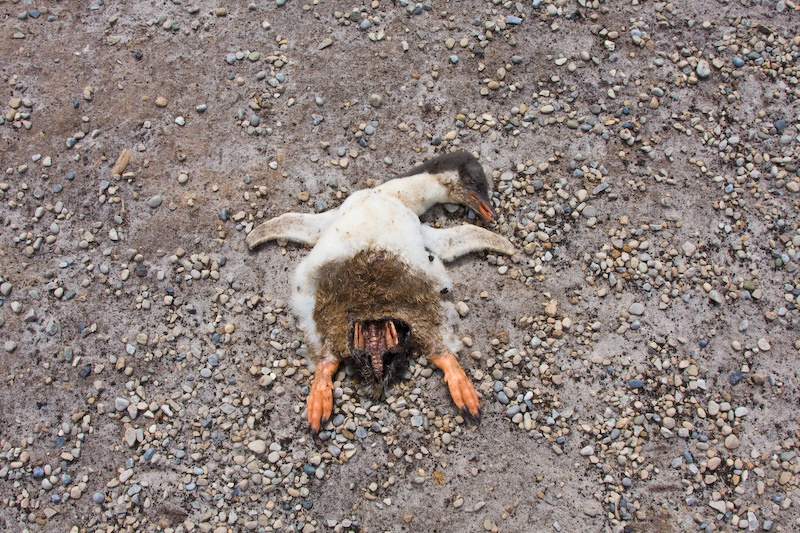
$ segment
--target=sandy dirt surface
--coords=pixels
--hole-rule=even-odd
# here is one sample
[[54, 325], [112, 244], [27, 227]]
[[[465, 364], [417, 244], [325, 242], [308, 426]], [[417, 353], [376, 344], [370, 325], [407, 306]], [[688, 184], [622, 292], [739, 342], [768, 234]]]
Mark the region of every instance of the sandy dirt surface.
[[[0, 530], [17, 532], [150, 531], [392, 531], [797, 531], [800, 527], [800, 335], [799, 224], [800, 14], [793, 1], [461, 1], [247, 2], [0, 0], [0, 164]], [[353, 191], [374, 186], [441, 152], [471, 150], [492, 179], [498, 222], [490, 227], [518, 248], [512, 258], [478, 253], [449, 264], [465, 345], [459, 360], [481, 396], [483, 419], [479, 426], [459, 416], [437, 370], [422, 356], [383, 401], [370, 401], [349, 369], [336, 376], [334, 417], [315, 440], [306, 429], [305, 402], [312, 375], [309, 355], [288, 305], [291, 273], [308, 251], [302, 246], [271, 243], [249, 252], [244, 239], [256, 224], [283, 213], [334, 209]], [[463, 208], [435, 207], [422, 221], [443, 226], [480, 222]]]

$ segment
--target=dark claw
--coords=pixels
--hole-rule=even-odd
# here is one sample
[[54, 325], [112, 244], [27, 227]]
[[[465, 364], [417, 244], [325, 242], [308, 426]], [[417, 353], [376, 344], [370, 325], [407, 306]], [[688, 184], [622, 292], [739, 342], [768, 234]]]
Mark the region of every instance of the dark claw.
[[316, 438], [321, 430], [322, 430], [324, 426], [327, 421], [327, 419], [322, 419], [320, 423], [320, 430], [315, 432], [310, 424], [307, 425], [307, 431], [312, 434], [312, 436]]
[[476, 424], [480, 424], [482, 419], [480, 410], [477, 414], [478, 415], [472, 415], [472, 413], [465, 407], [464, 406], [461, 410], [462, 414], [467, 419], [475, 420]]

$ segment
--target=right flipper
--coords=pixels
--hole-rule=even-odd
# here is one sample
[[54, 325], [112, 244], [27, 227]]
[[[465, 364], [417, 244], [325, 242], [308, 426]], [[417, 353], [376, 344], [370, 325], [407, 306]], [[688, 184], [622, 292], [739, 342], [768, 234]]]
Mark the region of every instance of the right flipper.
[[287, 213], [269, 220], [259, 225], [248, 234], [246, 241], [250, 250], [261, 244], [270, 240], [282, 239], [312, 246], [316, 244], [322, 232], [329, 227], [335, 218], [335, 211], [330, 211], [318, 214]]
[[421, 226], [422, 235], [426, 248], [445, 262], [450, 262], [464, 255], [477, 251], [490, 250], [508, 255], [513, 255], [515, 251], [513, 244], [504, 237], [481, 227], [473, 225], [465, 224], [465, 225], [449, 228], [435, 228], [425, 225]]

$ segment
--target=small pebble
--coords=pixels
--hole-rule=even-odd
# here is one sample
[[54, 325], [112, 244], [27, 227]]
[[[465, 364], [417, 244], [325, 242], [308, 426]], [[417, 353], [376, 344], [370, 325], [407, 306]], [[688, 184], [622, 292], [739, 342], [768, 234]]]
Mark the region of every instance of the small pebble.
[[12, 283], [8, 282], [4, 282], [0, 284], [0, 295], [4, 296], [5, 297], [9, 296], [13, 288], [13, 287]]
[[703, 59], [699, 59], [696, 70], [697, 75], [702, 79], [708, 78], [711, 73], [710, 66], [707, 60]]
[[267, 449], [267, 445], [265, 441], [258, 439], [247, 444], [248, 449], [249, 449], [255, 453], [260, 454], [265, 453]]
[[715, 290], [711, 290], [708, 294], [708, 297], [712, 302], [716, 304], [721, 305], [725, 303], [725, 299], [724, 298], [719, 292]]

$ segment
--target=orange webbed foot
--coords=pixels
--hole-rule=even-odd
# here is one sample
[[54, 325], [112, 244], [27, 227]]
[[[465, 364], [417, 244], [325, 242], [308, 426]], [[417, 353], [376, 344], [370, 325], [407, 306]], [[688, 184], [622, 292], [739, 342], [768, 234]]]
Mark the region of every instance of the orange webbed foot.
[[461, 367], [453, 354], [447, 353], [440, 356], [433, 358], [433, 363], [444, 372], [444, 381], [448, 386], [452, 399], [458, 408], [472, 416], [476, 421], [480, 422], [480, 409], [478, 396], [472, 384]]
[[332, 378], [338, 368], [339, 362], [331, 359], [324, 359], [318, 363], [315, 375], [308, 398], [307, 409], [307, 418], [310, 429], [314, 434], [318, 433], [321, 427], [331, 416], [333, 405], [333, 385]]

